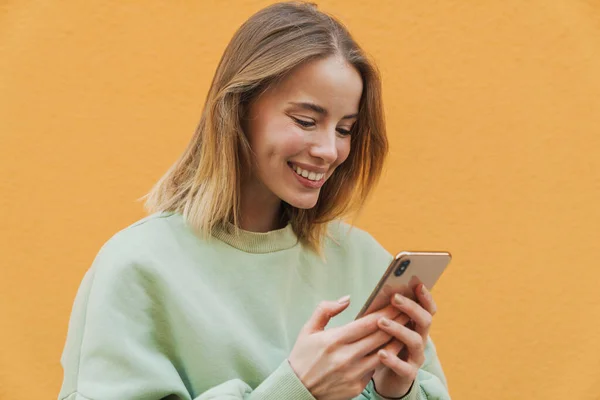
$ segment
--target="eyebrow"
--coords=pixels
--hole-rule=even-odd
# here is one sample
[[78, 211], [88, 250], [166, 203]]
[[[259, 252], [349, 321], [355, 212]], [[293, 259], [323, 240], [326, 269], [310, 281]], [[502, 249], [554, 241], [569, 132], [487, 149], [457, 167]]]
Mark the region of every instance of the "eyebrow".
[[[306, 110], [313, 111], [324, 116], [328, 116], [328, 111], [323, 107], [313, 103], [307, 102], [289, 102], [291, 103], [288, 103]], [[341, 118], [342, 119], [350, 119], [357, 118], [359, 114], [355, 113], [353, 114], [346, 115]]]

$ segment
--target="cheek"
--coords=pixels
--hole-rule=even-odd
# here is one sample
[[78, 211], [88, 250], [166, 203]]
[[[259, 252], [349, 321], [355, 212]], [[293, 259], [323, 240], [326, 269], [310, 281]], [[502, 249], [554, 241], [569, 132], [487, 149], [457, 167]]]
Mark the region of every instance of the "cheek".
[[338, 157], [335, 164], [339, 165], [343, 163], [348, 157], [350, 152], [351, 147], [350, 142], [351, 144], [350, 138], [345, 138], [338, 142], [337, 147], [337, 151]]
[[253, 149], [258, 159], [259, 164], [267, 164], [274, 166], [302, 152], [306, 145], [305, 140], [305, 135], [294, 127], [282, 121], [272, 121], [271, 123], [265, 124], [255, 137], [253, 143], [251, 143]]
[[298, 130], [293, 128], [287, 127], [287, 133], [279, 135], [281, 139], [279, 143], [279, 154], [285, 158], [289, 158], [298, 154], [302, 152], [307, 145], [305, 136], [302, 132], [298, 132]]

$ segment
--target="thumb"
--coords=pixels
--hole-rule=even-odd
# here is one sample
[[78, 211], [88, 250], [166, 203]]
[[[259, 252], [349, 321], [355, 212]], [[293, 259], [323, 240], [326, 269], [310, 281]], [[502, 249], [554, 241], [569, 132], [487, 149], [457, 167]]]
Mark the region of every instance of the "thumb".
[[304, 329], [309, 333], [313, 333], [324, 330], [330, 319], [337, 315], [347, 308], [350, 303], [350, 296], [345, 296], [336, 301], [323, 301], [319, 304], [310, 318], [305, 325]]

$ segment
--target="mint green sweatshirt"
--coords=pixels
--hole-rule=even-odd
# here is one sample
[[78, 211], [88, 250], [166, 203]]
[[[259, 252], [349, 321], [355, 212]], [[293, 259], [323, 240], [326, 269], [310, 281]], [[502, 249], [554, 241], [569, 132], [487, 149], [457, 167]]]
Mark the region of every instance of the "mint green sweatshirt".
[[[58, 399], [78, 400], [239, 399], [314, 399], [292, 370], [287, 360], [299, 332], [321, 300], [334, 300], [350, 293], [352, 301], [348, 309], [331, 321], [328, 327], [343, 325], [352, 321], [392, 258], [368, 233], [341, 222], [330, 223], [329, 228], [332, 238], [325, 241], [326, 262], [299, 244], [291, 226], [266, 233], [241, 232], [239, 236], [224, 228], [217, 230], [209, 240], [198, 238], [178, 213], [158, 213], [143, 219], [116, 234], [103, 246], [83, 280], [75, 300], [61, 362], [64, 369], [64, 379]], [[426, 347], [426, 361], [406, 399], [449, 399], [446, 383], [433, 343], [429, 340]], [[370, 383], [358, 399], [380, 399]]]

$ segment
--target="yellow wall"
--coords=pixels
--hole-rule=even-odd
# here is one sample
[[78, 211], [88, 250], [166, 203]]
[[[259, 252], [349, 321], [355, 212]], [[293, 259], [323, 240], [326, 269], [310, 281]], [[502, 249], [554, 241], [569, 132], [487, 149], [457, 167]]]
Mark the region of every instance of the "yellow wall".
[[[383, 73], [386, 108], [392, 150], [388, 171], [358, 225], [371, 231], [392, 252], [402, 249], [449, 249], [454, 255], [453, 264], [434, 291], [440, 309], [432, 329], [455, 399], [597, 399], [600, 376], [600, 268], [598, 260], [600, 226], [600, 4], [581, 0], [456, 2], [332, 1], [320, 1], [322, 8], [339, 16], [377, 61]], [[195, 128], [215, 65], [237, 25], [269, 1], [108, 2], [71, 0], [47, 2], [5, 1], [0, 4], [0, 382], [0, 398], [55, 398], [62, 378], [59, 362], [72, 303], [79, 282], [102, 243], [118, 230], [144, 215], [136, 201], [179, 155]]]

